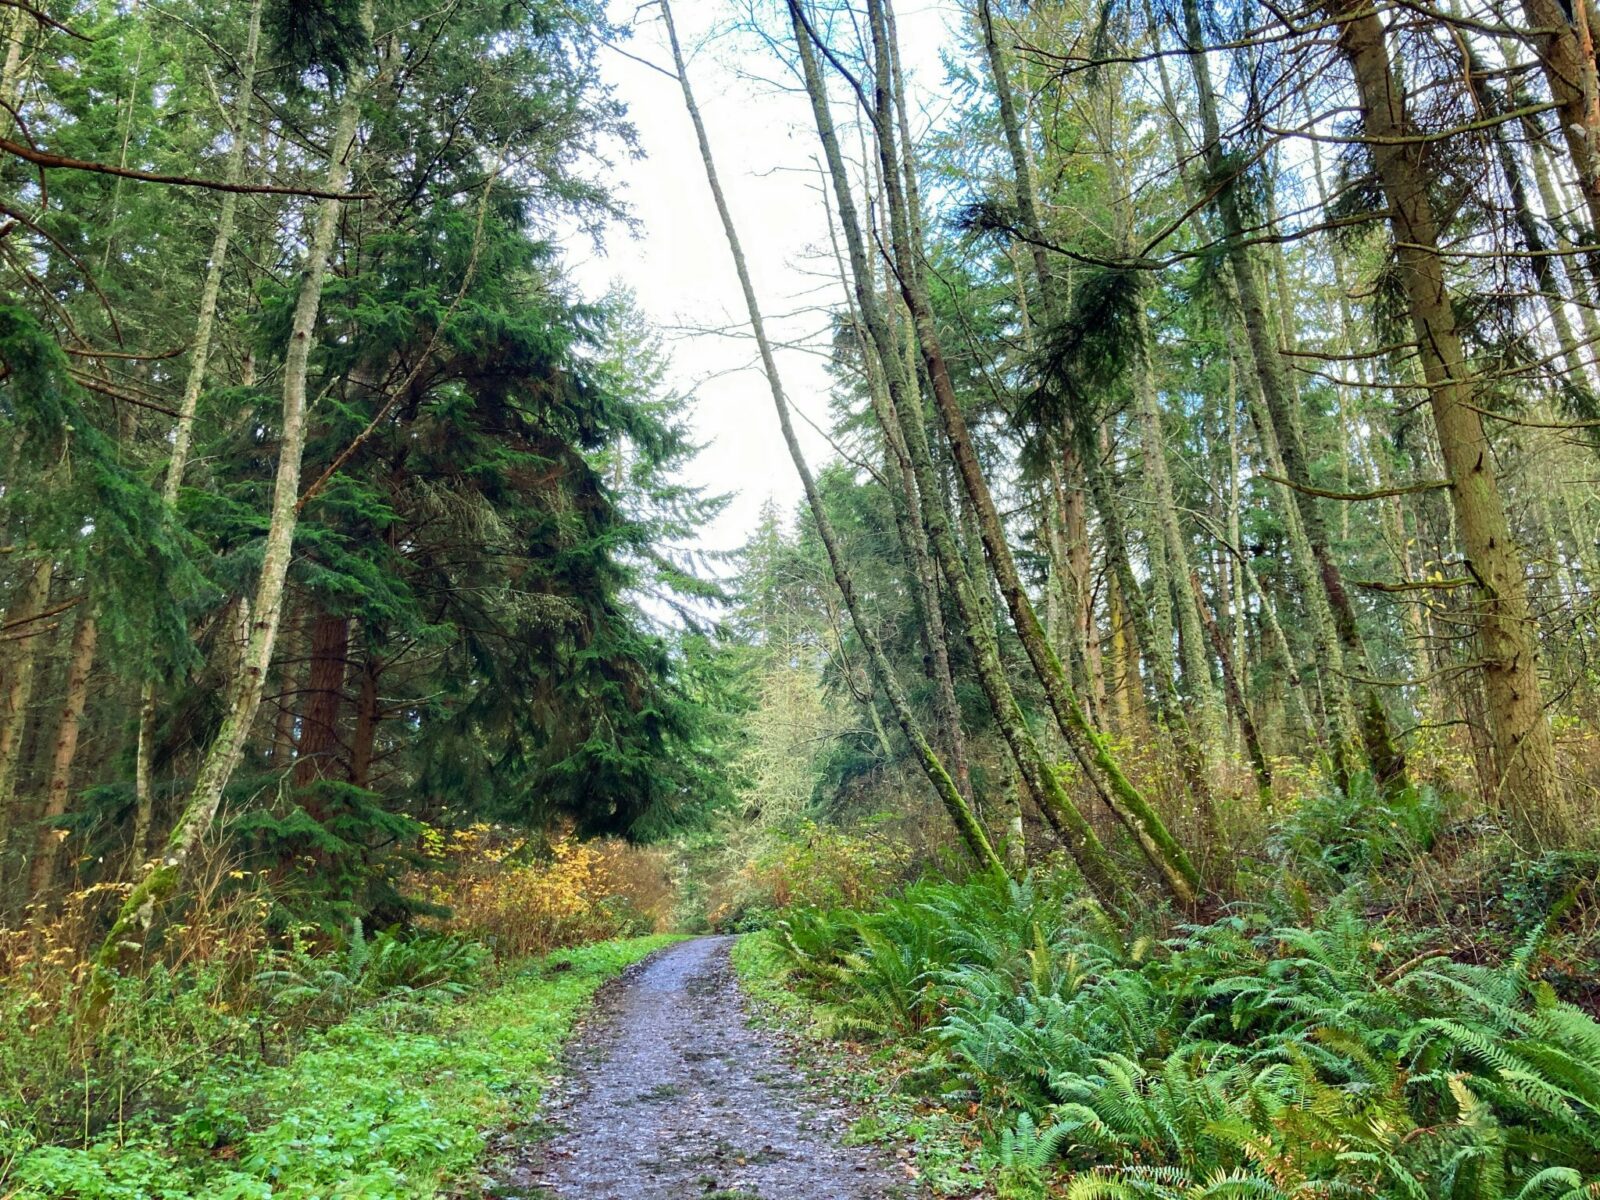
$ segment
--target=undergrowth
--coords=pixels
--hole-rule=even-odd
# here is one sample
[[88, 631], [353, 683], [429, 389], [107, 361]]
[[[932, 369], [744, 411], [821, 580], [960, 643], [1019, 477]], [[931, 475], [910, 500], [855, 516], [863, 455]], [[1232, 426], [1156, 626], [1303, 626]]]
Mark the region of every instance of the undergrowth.
[[923, 882], [873, 911], [795, 911], [776, 927], [772, 942], [787, 962], [792, 984], [813, 999], [819, 1027], [837, 1037], [900, 1047], [908, 1087], [947, 1110], [966, 1109], [989, 1136], [1003, 1193], [1010, 1196], [1143, 1197], [1362, 1195], [1411, 1199], [1600, 1197], [1600, 1024], [1542, 977], [1543, 922], [1494, 965], [1456, 961], [1440, 933], [1367, 913], [1355, 888], [1300, 922], [1260, 907], [1241, 907], [1209, 923], [1131, 934], [1057, 877], [1024, 881]]
[[[435, 1195], [442, 1184], [468, 1173], [481, 1157], [489, 1132], [530, 1112], [543, 1079], [580, 1008], [600, 984], [673, 938], [656, 935], [562, 951], [479, 987], [483, 953], [450, 938], [407, 943], [390, 938], [356, 939], [340, 963], [314, 959], [278, 967], [268, 984], [280, 1005], [340, 1005], [344, 1017], [323, 1031], [308, 1033], [298, 1051], [279, 1063], [265, 1061], [248, 1037], [213, 1045], [204, 1057], [174, 1065], [168, 1104], [144, 1104], [107, 1122], [91, 1112], [80, 1137], [69, 1139], [38, 1104], [29, 1120], [26, 1091], [11, 1080], [0, 1135], [0, 1193], [12, 1200], [70, 1197], [74, 1200], [306, 1200], [336, 1196], [344, 1200], [391, 1200]], [[114, 1012], [152, 998], [156, 975], [123, 983], [141, 996], [121, 996]], [[24, 1054], [11, 1026], [5, 1054]], [[189, 1004], [191, 993], [179, 989], [174, 1003]]]

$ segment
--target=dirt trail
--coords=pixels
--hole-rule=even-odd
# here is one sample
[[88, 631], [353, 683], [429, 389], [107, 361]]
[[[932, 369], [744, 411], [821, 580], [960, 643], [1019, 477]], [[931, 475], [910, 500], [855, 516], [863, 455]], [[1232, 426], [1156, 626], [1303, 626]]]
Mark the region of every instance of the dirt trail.
[[732, 938], [704, 938], [673, 945], [633, 969], [601, 993], [596, 1011], [567, 1052], [567, 1079], [548, 1105], [545, 1116], [559, 1131], [504, 1177], [498, 1196], [571, 1200], [865, 1200], [915, 1196], [903, 1171], [869, 1149], [841, 1145], [850, 1114], [821, 1101], [771, 1037], [748, 1027], [728, 955]]

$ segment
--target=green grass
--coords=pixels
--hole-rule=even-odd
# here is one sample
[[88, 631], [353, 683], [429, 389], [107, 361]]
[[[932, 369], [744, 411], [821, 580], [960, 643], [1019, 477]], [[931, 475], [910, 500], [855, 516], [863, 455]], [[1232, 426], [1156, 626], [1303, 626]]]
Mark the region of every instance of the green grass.
[[194, 1079], [190, 1106], [170, 1117], [115, 1129], [83, 1146], [34, 1146], [0, 1167], [0, 1194], [11, 1200], [375, 1200], [436, 1196], [448, 1182], [465, 1176], [481, 1161], [490, 1135], [529, 1116], [575, 1019], [601, 983], [676, 938], [659, 936], [602, 943], [556, 954], [505, 976], [496, 985], [456, 1005], [375, 1005], [323, 1033], [285, 1066], [203, 1067]]
[[918, 1060], [897, 1056], [892, 1046], [869, 1056], [834, 1038], [824, 1007], [788, 986], [789, 962], [771, 930], [746, 934], [732, 947], [732, 962], [759, 1022], [802, 1038], [816, 1064], [818, 1077], [836, 1087], [862, 1112], [846, 1140], [851, 1144], [880, 1144], [903, 1147], [912, 1154], [919, 1180], [933, 1195], [971, 1197], [993, 1174], [996, 1162], [972, 1126], [957, 1113], [902, 1091], [897, 1085], [905, 1070]]

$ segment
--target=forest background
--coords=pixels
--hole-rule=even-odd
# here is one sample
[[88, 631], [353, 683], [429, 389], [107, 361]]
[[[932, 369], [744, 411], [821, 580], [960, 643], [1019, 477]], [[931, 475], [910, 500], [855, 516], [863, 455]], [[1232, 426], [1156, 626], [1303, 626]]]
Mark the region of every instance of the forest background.
[[[821, 368], [797, 368], [794, 316], [748, 267], [749, 215], [733, 204], [668, 5], [638, 11], [639, 38], [580, 1], [0, 4], [0, 270], [0, 996], [0, 1177], [26, 1195], [128, 1195], [206, 1186], [224, 1161], [238, 1195], [295, 1194], [282, 1101], [248, 1082], [344, 1045], [348, 1021], [393, 1022], [424, 1038], [462, 996], [556, 946], [672, 930], [757, 930], [746, 963], [819, 1006], [825, 1028], [910, 1055], [910, 1083], [968, 1115], [1005, 1187], [1092, 1195], [1327, 1191], [1576, 1197], [1600, 1186], [1595, 623], [1600, 86], [1587, 6], [1513, 5], [965, 4], [951, 11], [938, 110], [913, 105], [889, 3], [731, 5], [718, 21], [805, 122], [810, 168], [789, 183], [824, 220], [804, 267]], [[737, 552], [707, 555], [700, 541], [729, 498], [690, 482], [705, 430], [672, 378], [663, 336], [627, 293], [587, 294], [574, 278], [574, 245], [626, 247], [629, 121], [598, 67], [604, 51], [670, 80], [689, 120], [681, 157], [731, 253], [705, 245], [739, 286], [735, 332], [754, 357], [741, 403], [772, 412], [804, 500], [766, 505]], [[422, 1191], [470, 1164], [482, 1146], [443, 1133], [395, 1152], [389, 1195]], [[194, 1089], [199, 1056], [232, 1082]], [[827, 413], [791, 395], [826, 388]]]

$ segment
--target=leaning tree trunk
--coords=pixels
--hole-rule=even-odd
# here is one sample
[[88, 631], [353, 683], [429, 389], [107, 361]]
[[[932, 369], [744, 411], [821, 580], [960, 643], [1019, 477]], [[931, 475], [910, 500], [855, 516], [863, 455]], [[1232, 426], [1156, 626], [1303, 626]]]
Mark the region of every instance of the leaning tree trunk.
[[841, 596], [867, 654], [876, 681], [890, 703], [897, 722], [970, 853], [983, 868], [1004, 871], [1004, 866], [970, 807], [921, 728], [877, 636], [865, 614], [814, 477], [805, 460], [791, 418], [789, 407], [740, 243], [715, 166], [703, 120], [692, 91], [667, 0], [661, 4], [678, 79], [696, 135], [706, 176], [731, 252], [784, 440], [799, 476]]
[[[1024, 780], [1094, 891], [1109, 902], [1125, 906], [1128, 901], [1127, 887], [1094, 831], [1072, 801], [1025, 720], [1004, 673], [993, 623], [978, 592], [981, 582], [972, 578], [955, 542], [921, 416], [920, 400], [912, 389], [915, 361], [903, 362], [882, 301], [871, 286], [872, 272], [839, 142], [822, 88], [821, 76], [802, 17], [791, 8], [795, 34], [828, 173], [832, 179], [856, 285], [857, 300], [885, 378], [890, 401], [900, 423], [900, 436], [914, 466], [924, 528], [973, 651], [975, 671], [991, 712]], [[898, 173], [890, 154], [882, 155], [886, 186], [892, 186]], [[880, 93], [879, 120], [888, 126], [887, 93]]]
[[1513, 134], [1513, 121], [1507, 115], [1513, 107], [1512, 99], [1493, 84], [1491, 72], [1471, 43], [1464, 38], [1469, 69], [1468, 80], [1478, 105], [1487, 117], [1496, 118], [1492, 133], [1499, 166], [1511, 204], [1511, 214], [1527, 254], [1526, 261], [1547, 312], [1564, 369], [1574, 386], [1588, 386], [1588, 374], [1582, 359], [1552, 255], [1548, 251], [1533, 208], [1520, 153]]
[[[1041, 683], [1064, 739], [1087, 758], [1101, 778], [1097, 781], [1114, 814], [1133, 835], [1176, 900], [1191, 904], [1201, 887], [1200, 875], [1184, 850], [1138, 788], [1125, 776], [1107, 738], [1090, 724], [1064, 670], [1039, 621], [1006, 541], [1001, 519], [980, 464], [946, 364], [927, 293], [916, 263], [920, 248], [910, 245], [903, 199], [899, 193], [893, 124], [879, 116], [877, 134], [888, 184], [894, 259], [903, 297], [913, 321], [925, 369], [958, 475], [976, 514], [985, 553], [1007, 605], [1016, 632]], [[798, 1], [790, 0], [789, 6], [812, 105], [820, 123], [826, 116], [826, 97], [811, 45], [813, 34]], [[881, 2], [869, 0], [869, 14], [880, 90], [889, 88], [891, 77]], [[880, 114], [888, 113], [888, 105], [880, 100]]]
[[1575, 248], [1566, 231], [1562, 218], [1564, 206], [1551, 173], [1550, 162], [1555, 153], [1547, 146], [1547, 134], [1534, 117], [1528, 117], [1523, 121], [1535, 184], [1546, 221], [1553, 227], [1562, 271], [1566, 278], [1583, 330], [1583, 344], [1592, 367], [1600, 350], [1600, 318], [1596, 314], [1590, 278], [1583, 265], [1576, 261]]
[[[130, 893], [97, 958], [100, 967], [111, 967], [119, 956], [119, 947], [133, 927], [150, 922], [156, 905], [172, 894], [191, 855], [212, 826], [229, 779], [241, 760], [260, 703], [277, 636], [296, 525], [300, 472], [306, 434], [308, 371], [322, 291], [343, 202], [332, 197], [344, 191], [351, 176], [361, 98], [368, 77], [363, 69], [350, 72], [331, 141], [324, 187], [331, 196], [317, 203], [283, 367], [283, 398], [278, 460], [262, 563], [250, 614], [250, 629], [243, 658], [228, 691], [226, 711], [199, 769], [189, 801], [169, 840], [160, 864]], [[99, 974], [89, 996], [90, 1013], [99, 1011], [109, 996], [108, 984]], [[363, 0], [359, 18], [370, 39], [375, 0]]]
[[[1308, 458], [1300, 431], [1295, 390], [1271, 334], [1272, 327], [1257, 264], [1246, 241], [1233, 167], [1226, 162], [1214, 92], [1204, 46], [1199, 0], [1183, 0], [1184, 35], [1194, 75], [1203, 128], [1205, 161], [1211, 177], [1212, 205], [1219, 219], [1253, 363], [1291, 486], [1309, 483]], [[1333, 553], [1325, 521], [1315, 497], [1296, 487], [1292, 490], [1346, 664], [1369, 681], [1374, 679], [1352, 601]], [[1403, 784], [1406, 764], [1382, 700], [1370, 682], [1362, 689], [1361, 736], [1366, 758], [1379, 783], [1386, 787]]]
[[949, 639], [926, 535], [920, 521], [920, 499], [910, 457], [883, 371], [857, 307], [850, 283], [850, 274], [839, 249], [824, 177], [822, 195], [836, 265], [844, 291], [852, 328], [861, 351], [870, 404], [884, 440], [886, 469], [901, 482], [898, 490], [886, 479], [897, 535], [910, 581], [911, 610], [924, 648], [925, 672], [933, 688], [935, 718], [943, 738], [945, 755], [958, 790], [970, 802], [973, 798], [968, 757], [949, 654]]
[[[326, 270], [336, 233], [341, 201], [330, 199], [319, 201], [285, 359], [282, 417], [278, 463], [262, 566], [251, 610], [251, 632], [240, 674], [229, 708], [200, 768], [188, 809], [174, 834], [166, 866], [181, 864], [211, 824], [229, 778], [238, 765], [258, 707], [276, 639], [296, 524], [296, 505], [306, 430], [307, 377]], [[325, 187], [328, 192], [341, 192], [348, 182], [359, 103], [359, 75], [354, 75], [341, 105]], [[364, 23], [371, 25], [371, 0], [366, 0]]]
[[1441, 454], [1446, 465], [1458, 534], [1480, 593], [1476, 622], [1482, 661], [1481, 674], [1498, 778], [1497, 799], [1528, 836], [1559, 837], [1565, 829], [1551, 729], [1545, 717], [1538, 668], [1538, 634], [1528, 601], [1525, 571], [1499, 491], [1494, 461], [1448, 287], [1422, 155], [1429, 143], [1411, 136], [1403, 87], [1392, 71], [1383, 24], [1372, 8], [1333, 0], [1327, 14], [1341, 25], [1339, 46], [1352, 68], [1370, 148], [1389, 207], [1389, 218]]
[[[200, 298], [189, 367], [173, 430], [173, 446], [163, 485], [163, 502], [169, 513], [175, 510], [193, 441], [193, 431], [199, 398], [204, 385], [216, 321], [221, 283], [234, 226], [239, 194], [226, 190], [222, 195], [218, 220]], [[142, 862], [149, 848], [145, 845], [153, 806], [152, 762], [157, 719], [156, 679], [147, 678], [142, 685], [136, 749], [136, 834], [132, 849], [134, 862]], [[232, 139], [224, 170], [224, 180], [232, 185], [242, 179], [257, 64], [263, 0], [254, 0], [250, 12], [246, 43], [232, 121]]]

